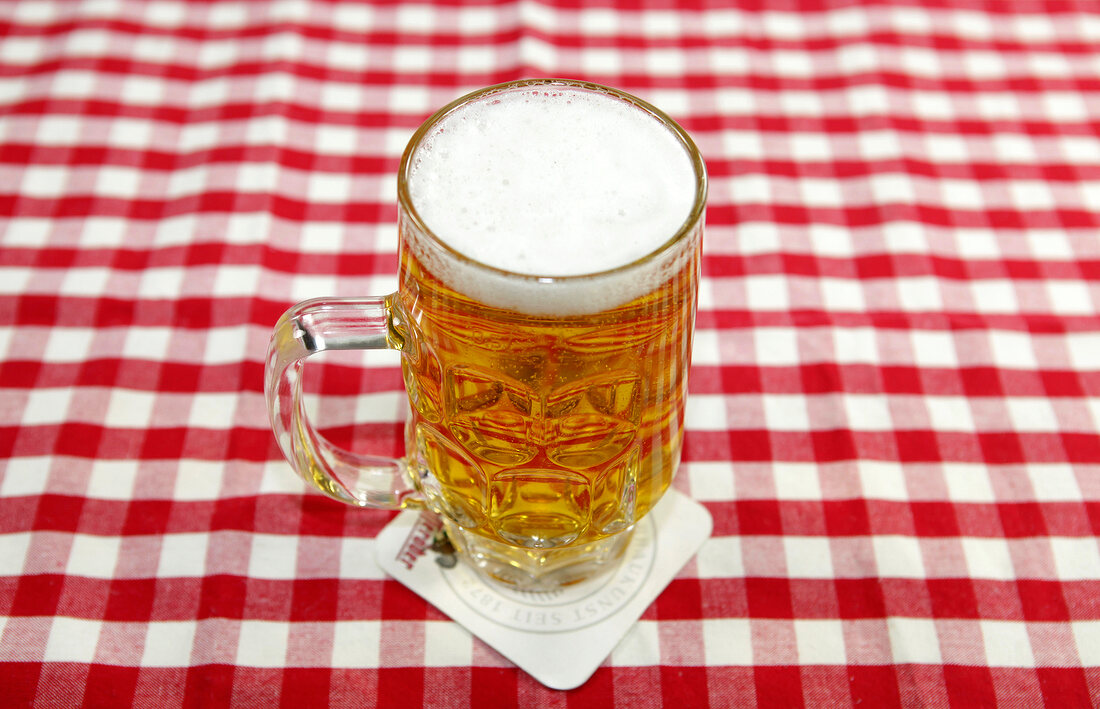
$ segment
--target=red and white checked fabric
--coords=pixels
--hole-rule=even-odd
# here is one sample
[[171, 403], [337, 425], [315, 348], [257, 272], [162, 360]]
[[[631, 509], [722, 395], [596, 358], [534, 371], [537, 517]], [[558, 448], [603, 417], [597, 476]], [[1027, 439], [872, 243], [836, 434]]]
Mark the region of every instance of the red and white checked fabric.
[[[1100, 704], [1100, 546], [1100, 5], [1092, 1], [974, 0], [695, 3], [544, 0], [375, 4], [329, 0], [27, 0], [0, 4], [0, 705], [5, 707], [348, 706], [508, 707], [1087, 706]], [[278, 454], [262, 406], [262, 362], [270, 327], [288, 304], [313, 295], [385, 294], [395, 286], [395, 167], [410, 133], [434, 108], [480, 85], [538, 75], [581, 77], [631, 90], [666, 109], [694, 134], [709, 164], [712, 189], [684, 463], [675, 485], [710, 508], [716, 532], [585, 686], [563, 694], [545, 688], [377, 569], [373, 540], [390, 516], [345, 508], [305, 489]], [[334, 440], [390, 455], [401, 455], [402, 381], [394, 358], [331, 358], [308, 369], [319, 417]]]

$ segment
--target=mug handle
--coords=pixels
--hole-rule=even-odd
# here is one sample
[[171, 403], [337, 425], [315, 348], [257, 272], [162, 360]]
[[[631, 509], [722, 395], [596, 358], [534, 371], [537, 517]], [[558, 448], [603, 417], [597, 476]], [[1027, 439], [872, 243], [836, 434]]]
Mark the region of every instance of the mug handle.
[[317, 432], [308, 418], [302, 393], [302, 367], [310, 355], [327, 350], [387, 349], [400, 350], [404, 347], [403, 326], [394, 306], [395, 295], [363, 298], [320, 298], [303, 301], [289, 308], [276, 324], [268, 349], [265, 370], [265, 393], [271, 424], [281, 451], [298, 474], [330, 497], [354, 506], [396, 510], [423, 506], [423, 499], [410, 476], [406, 460], [359, 454], [337, 447]]

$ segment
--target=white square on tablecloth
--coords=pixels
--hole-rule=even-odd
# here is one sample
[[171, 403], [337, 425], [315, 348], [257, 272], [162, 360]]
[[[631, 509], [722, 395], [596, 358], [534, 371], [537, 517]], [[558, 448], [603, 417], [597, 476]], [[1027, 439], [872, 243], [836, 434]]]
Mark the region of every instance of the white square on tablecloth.
[[206, 576], [206, 565], [207, 553], [210, 541], [210, 533], [176, 533], [162, 535], [157, 572], [157, 578], [172, 578], [176, 577], [191, 578]]
[[121, 147], [135, 149], [145, 149], [150, 147], [150, 143], [153, 133], [153, 125], [150, 121], [131, 118], [120, 117], [114, 119], [111, 123], [109, 139], [112, 147]]
[[45, 37], [28, 36], [24, 37], [8, 35], [0, 46], [0, 61], [10, 66], [27, 66], [39, 63], [47, 45], [47, 41]]
[[1007, 397], [1005, 402], [1014, 430], [1018, 432], [1040, 432], [1057, 433], [1062, 427], [1050, 399], [1043, 397], [1031, 396], [1033, 397]]
[[942, 661], [939, 640], [934, 620], [921, 618], [889, 617], [886, 619], [893, 660], [896, 665], [916, 664], [939, 665]]
[[690, 430], [722, 431], [728, 429], [728, 424], [726, 412], [726, 400], [724, 396], [696, 394], [688, 397], [685, 407], [685, 427]]
[[969, 286], [977, 312], [984, 314], [1006, 314], [1019, 312], [1019, 308], [1013, 283], [1009, 280], [997, 279], [996, 280], [970, 281]]
[[702, 501], [709, 500], [733, 501], [735, 492], [734, 476], [732, 466], [726, 462], [691, 461], [693, 462], [681, 464], [679, 475], [687, 476], [688, 482], [692, 498]]
[[242, 395], [236, 392], [228, 393], [206, 393], [193, 397], [191, 409], [188, 418], [189, 426], [196, 429], [204, 429], [225, 430], [231, 428], [241, 403]]
[[286, 622], [259, 620], [241, 620], [237, 649], [236, 665], [251, 667], [284, 667], [286, 664], [290, 625]]
[[772, 66], [777, 74], [786, 77], [806, 78], [811, 77], [815, 74], [815, 63], [814, 58], [810, 53], [800, 50], [793, 50], [775, 49], [768, 53], [772, 60]]
[[[0, 478], [0, 497], [33, 496], [40, 495], [46, 491], [50, 476], [50, 467], [52, 463], [52, 458], [48, 456], [28, 456], [9, 463], [4, 476]], [[20, 422], [25, 424], [25, 419]]]
[[983, 619], [979, 623], [983, 637], [987, 664], [992, 667], [1016, 667], [1025, 668], [1036, 667], [1028, 631], [1028, 624], [1020, 621]]
[[818, 465], [811, 463], [800, 463], [776, 461], [771, 468], [776, 491], [776, 498], [780, 500], [822, 500], [822, 495]]
[[[26, 559], [33, 533], [27, 532], [3, 534], [3, 543], [0, 543], [0, 576], [17, 577], [24, 574], [26, 565]], [[8, 496], [1, 489], [2, 496]]]
[[165, 83], [164, 79], [130, 74], [123, 80], [120, 98], [123, 102], [138, 105], [151, 105], [160, 103], [164, 99]]
[[85, 248], [113, 248], [122, 246], [127, 240], [127, 229], [131, 226], [127, 219], [105, 216], [87, 218], [82, 225], [80, 236], [81, 246]]
[[872, 364], [880, 362], [876, 332], [873, 328], [866, 327], [858, 327], [854, 328], [837, 328], [832, 331], [835, 362], [844, 364], [857, 363], [867, 363]]
[[826, 619], [795, 619], [793, 624], [798, 653], [798, 662], [802, 665], [841, 665], [846, 655], [843, 625], [840, 620]]
[[373, 26], [375, 10], [370, 5], [357, 3], [340, 3], [329, 6], [331, 14], [331, 22], [333, 27], [339, 27], [346, 31], [364, 31], [369, 29]]
[[1054, 463], [1042, 465], [1032, 465], [1027, 467], [1027, 474], [1030, 480], [1035, 500], [1040, 502], [1053, 501], [1063, 501], [1078, 502], [1082, 501], [1083, 496], [1072, 465], [1068, 463]]
[[140, 391], [117, 388], [112, 390], [104, 420], [106, 426], [116, 428], [123, 428], [144, 429], [150, 425], [157, 394], [153, 392]]
[[405, 85], [394, 86], [390, 93], [390, 110], [397, 112], [420, 113], [432, 109], [430, 91], [425, 87]]
[[169, 347], [174, 331], [167, 327], [132, 327], [127, 330], [122, 351], [124, 357], [132, 359], [144, 359], [156, 361], [163, 361], [167, 359]]
[[[715, 329], [698, 327], [695, 333], [692, 351], [692, 365], [718, 365], [723, 363], [719, 342], [719, 331]], [[700, 284], [700, 307], [705, 307], [701, 304], [704, 299], [703, 291], [711, 292], [711, 281], [707, 280]]]
[[340, 578], [349, 579], [361, 579], [380, 580], [387, 577], [375, 560], [375, 549], [376, 543], [374, 538], [342, 537], [340, 544], [340, 551], [339, 572]]
[[130, 167], [105, 165], [100, 167], [96, 174], [95, 189], [97, 193], [105, 196], [123, 199], [135, 199], [139, 196], [142, 173], [138, 170]]
[[[764, 147], [761, 134], [755, 131], [741, 130], [723, 131], [719, 138], [722, 152], [730, 159], [760, 160], [764, 155]], [[761, 202], [770, 201], [769, 184], [765, 175], [747, 174], [729, 178], [729, 193], [736, 195], [738, 200], [748, 203], [755, 201]], [[770, 230], [774, 233], [775, 225], [762, 222], [737, 225], [743, 232], [753, 230]], [[768, 249], [774, 248], [777, 242], [777, 237], [772, 237]], [[756, 242], [749, 241], [749, 248]], [[743, 106], [737, 108], [744, 110]]]
[[869, 499], [878, 499], [904, 501], [908, 500], [908, 494], [903, 468], [895, 462], [867, 460], [857, 461], [857, 465], [863, 496]]
[[358, 130], [351, 126], [322, 124], [317, 126], [314, 141], [314, 146], [318, 152], [339, 155], [351, 155], [355, 153], [359, 134]]
[[978, 260], [991, 259], [1001, 258], [1001, 249], [996, 234], [988, 231], [969, 230], [963, 231], [956, 232], [955, 243], [956, 253], [961, 257]]
[[108, 579], [112, 578], [117, 565], [121, 543], [120, 538], [115, 536], [104, 536], [85, 534], [75, 534], [73, 540], [66, 569], [66, 574], [93, 578]]
[[741, 546], [740, 537], [712, 537], [703, 544], [696, 555], [696, 565], [697, 573], [700, 578], [742, 578], [745, 574]]
[[191, 657], [197, 625], [194, 621], [151, 621], [147, 626], [141, 661], [141, 667], [185, 667], [190, 665]]
[[585, 49], [581, 55], [581, 61], [585, 71], [595, 74], [612, 74], [622, 71], [623, 59], [622, 52], [612, 48], [593, 47]]
[[898, 535], [882, 535], [871, 538], [879, 578], [911, 578], [922, 579], [926, 578], [919, 540], [914, 538]]
[[237, 60], [240, 47], [237, 42], [226, 40], [209, 40], [202, 43], [197, 49], [197, 55], [194, 59], [197, 65], [207, 70], [220, 69], [231, 66]]
[[845, 197], [842, 191], [840, 182], [830, 178], [808, 178], [801, 178], [798, 182], [800, 188], [801, 202], [804, 206], [824, 208], [842, 208], [845, 204]]
[[74, 390], [69, 388], [38, 388], [29, 390], [27, 402], [18, 423], [23, 426], [57, 423], [64, 421]]
[[1045, 115], [1056, 117], [1059, 122], [1069, 123], [1089, 120], [1089, 110], [1082, 97], [1079, 93], [1067, 91], [1046, 91], [1041, 94], [1039, 99], [1043, 104], [1043, 111]]
[[1080, 620], [1069, 622], [1077, 649], [1077, 654], [1082, 666], [1100, 666], [1100, 620]]
[[155, 27], [178, 27], [186, 21], [187, 7], [185, 3], [176, 2], [168, 0], [153, 0], [144, 6], [144, 22]]
[[98, 499], [128, 500], [132, 498], [139, 465], [137, 461], [129, 460], [106, 460], [100, 459], [92, 462], [86, 494], [90, 497]]
[[326, 110], [345, 110], [349, 111], [358, 110], [362, 104], [362, 93], [360, 88], [354, 84], [330, 81], [324, 84], [321, 95], [321, 109]]
[[928, 419], [933, 429], [943, 431], [955, 431], [974, 432], [976, 428], [973, 418], [969, 398], [962, 396], [934, 396], [930, 395], [918, 400], [923, 404], [928, 414]]
[[892, 429], [893, 425], [892, 415], [890, 411], [888, 397], [884, 394], [842, 394], [841, 398], [844, 407], [845, 419], [849, 429], [853, 431], [888, 431]]
[[343, 173], [315, 172], [309, 175], [307, 199], [315, 203], [346, 203], [351, 196], [352, 180], [351, 175]]
[[1078, 332], [1068, 334], [1065, 339], [1065, 345], [1068, 351], [1068, 356], [1072, 367], [1079, 371], [1091, 371], [1097, 368], [1100, 358], [1100, 332]]
[[[813, 253], [818, 256], [842, 259], [851, 259], [855, 254], [855, 245], [856, 239], [850, 229], [828, 224], [810, 224], [805, 231], [812, 246]], [[833, 278], [829, 280], [851, 280], [853, 276], [846, 276], [842, 278]]]
[[308, 275], [294, 275], [291, 284], [291, 300], [296, 302], [315, 297], [330, 296], [336, 293], [337, 281], [336, 276]]
[[705, 660], [707, 666], [730, 666], [751, 667], [753, 663], [753, 650], [751, 640], [751, 627], [750, 620], [746, 618], [707, 618], [702, 620]]
[[292, 580], [296, 577], [299, 538], [295, 535], [285, 535], [255, 533], [251, 535], [251, 548], [249, 554], [248, 577], [253, 578]]
[[435, 62], [435, 54], [430, 47], [419, 45], [402, 45], [394, 48], [392, 54], [392, 65], [396, 70], [413, 72], [430, 70]]
[[181, 460], [177, 471], [173, 494], [173, 500], [213, 500], [217, 498], [223, 486], [227, 464], [223, 461]]
[[428, 667], [463, 667], [471, 664], [473, 652], [473, 636], [459, 624], [448, 621], [431, 621], [424, 624], [424, 665]]
[[345, 225], [340, 223], [308, 223], [302, 225], [299, 243], [301, 252], [328, 253], [339, 253], [344, 246], [346, 231]]
[[914, 204], [917, 200], [917, 194], [912, 175], [897, 173], [882, 173], [880, 174], [872, 175], [869, 181], [870, 191], [875, 202], [879, 204]]
[[21, 2], [16, 4], [9, 11], [13, 13], [13, 18], [17, 23], [34, 25], [50, 23], [56, 19], [60, 6], [47, 2]]
[[1045, 284], [1053, 312], [1058, 314], [1084, 316], [1096, 314], [1097, 310], [1089, 284], [1083, 281], [1065, 280], [1046, 280]]
[[806, 396], [801, 394], [766, 394], [761, 397], [765, 415], [765, 425], [769, 430], [778, 431], [797, 431], [802, 432], [811, 430]]
[[21, 182], [19, 186], [19, 193], [27, 197], [44, 198], [57, 198], [66, 193], [69, 172], [70, 168], [53, 165], [29, 165], [24, 168]]
[[1004, 162], [1014, 162], [1031, 163], [1035, 162], [1037, 156], [1035, 143], [1033, 138], [1025, 134], [1009, 133], [995, 133], [991, 138], [991, 146], [997, 158]]
[[1049, 540], [1057, 578], [1060, 581], [1093, 581], [1100, 577], [1100, 551], [1097, 546], [1097, 539], [1091, 536], [1086, 537], [1051, 537]]
[[68, 328], [56, 327], [51, 330], [43, 355], [44, 360], [50, 362], [81, 362], [89, 358], [96, 330], [88, 328]]
[[252, 296], [256, 294], [261, 272], [261, 267], [257, 265], [234, 265], [224, 264], [217, 267], [212, 289], [211, 296]]
[[834, 573], [831, 550], [828, 537], [822, 536], [803, 536], [785, 535], [782, 537], [788, 577], [792, 578], [809, 579], [834, 579]]
[[335, 623], [331, 663], [333, 667], [344, 669], [377, 668], [380, 664], [381, 624], [377, 621], [357, 621], [339, 620]]
[[1007, 541], [999, 538], [986, 538], [964, 537], [960, 540], [966, 560], [969, 578], [974, 579], [1012, 580], [1016, 577]]
[[235, 326], [231, 327], [213, 328], [207, 331], [206, 343], [202, 360], [202, 364], [232, 364], [240, 361], [247, 355], [248, 326]]
[[788, 366], [800, 364], [801, 360], [798, 345], [798, 332], [792, 328], [775, 328], [761, 327], [755, 331], [754, 338], [756, 361], [759, 366], [768, 367]]
[[864, 84], [848, 87], [844, 92], [848, 111], [854, 116], [860, 116], [881, 115], [890, 111], [890, 97], [886, 88], [880, 85]]
[[1057, 205], [1055, 195], [1048, 183], [1041, 180], [1033, 180], [1015, 179], [1006, 184], [1010, 199], [1010, 208], [1021, 211], [1039, 211], [1055, 209]]
[[255, 162], [253, 163], [243, 163], [236, 166], [235, 173], [222, 174], [232, 180], [231, 184], [234, 190], [245, 193], [266, 193], [273, 192], [277, 187], [279, 172], [278, 166], [269, 162]]
[[1036, 370], [1038, 366], [1036, 355], [1032, 343], [1032, 336], [1026, 332], [997, 331], [992, 329], [987, 334], [993, 364], [999, 368], [1008, 369]]
[[[1061, 159], [1074, 164], [1094, 164], [1100, 161], [1100, 139], [1094, 134], [1087, 135], [1066, 135], [1058, 136], [1055, 143], [1060, 154]], [[1064, 241], [1068, 236], [1060, 231], [1045, 232], [1044, 236], [1049, 235]], [[1083, 188], [1096, 186], [1094, 181], [1077, 183], [1079, 187]]]
[[[370, 49], [362, 44], [332, 41], [328, 43], [328, 52], [326, 58], [327, 65], [331, 68], [338, 68], [353, 71], [362, 71], [369, 65]], [[334, 6], [334, 12], [343, 11], [349, 5]], [[324, 127], [321, 123], [318, 128]]]
[[88, 619], [59, 616], [54, 616], [43, 656], [44, 662], [71, 662], [85, 664], [91, 663], [94, 658], [102, 626], [102, 621]]
[[992, 503], [996, 499], [990, 481], [988, 468], [981, 464], [948, 463], [943, 466], [944, 481], [947, 488], [949, 499], [954, 502], [965, 503]]

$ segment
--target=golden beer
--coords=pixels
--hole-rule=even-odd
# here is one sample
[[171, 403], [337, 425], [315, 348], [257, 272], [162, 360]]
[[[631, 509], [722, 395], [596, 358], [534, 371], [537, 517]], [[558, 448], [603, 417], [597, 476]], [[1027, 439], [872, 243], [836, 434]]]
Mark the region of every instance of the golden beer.
[[[571, 584], [614, 567], [635, 527], [668, 488], [680, 458], [697, 293], [706, 180], [702, 158], [684, 131], [661, 112], [629, 94], [583, 82], [534, 79], [482, 89], [440, 110], [417, 130], [403, 156], [398, 182], [399, 272], [397, 293], [377, 298], [318, 299], [293, 306], [275, 327], [266, 370], [266, 392], [276, 439], [298, 473], [331, 497], [359, 506], [391, 508], [426, 506], [442, 516], [446, 532], [464, 559], [481, 572], [523, 590], [548, 590]], [[305, 358], [324, 349], [398, 348], [410, 406], [406, 427], [406, 458], [399, 460], [357, 455], [331, 445], [310, 426], [300, 394], [300, 369]]]
[[412, 409], [407, 424], [407, 448], [430, 506], [469, 534], [525, 549], [585, 548], [590, 543], [627, 530], [655, 504], [670, 483], [680, 455], [699, 265], [697, 249], [690, 252], [676, 271], [654, 289], [610, 310], [579, 316], [529, 315], [483, 304], [453, 290], [431, 273], [409, 248], [401, 254], [398, 295], [403, 323], [397, 330], [404, 341], [402, 367]]

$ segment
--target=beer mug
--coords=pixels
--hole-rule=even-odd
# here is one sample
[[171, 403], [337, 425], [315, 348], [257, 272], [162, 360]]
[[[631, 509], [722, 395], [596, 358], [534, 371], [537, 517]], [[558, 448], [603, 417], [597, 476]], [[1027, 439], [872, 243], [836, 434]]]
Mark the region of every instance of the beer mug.
[[[485, 576], [520, 590], [545, 591], [579, 582], [616, 566], [636, 525], [667, 490], [680, 459], [699, 275], [706, 188], [705, 164], [688, 134], [663, 112], [628, 93], [585, 82], [541, 78], [481, 88], [441, 109], [417, 129], [403, 155], [398, 173], [399, 285], [395, 293], [379, 297], [312, 299], [291, 307], [275, 326], [266, 362], [265, 388], [271, 421], [280, 448], [297, 473], [328, 496], [351, 505], [387, 509], [425, 508], [438, 514], [458, 556]], [[335, 446], [312, 428], [301, 393], [301, 369], [308, 356], [326, 350], [383, 349], [399, 350], [408, 403], [405, 459], [365, 456]]]

